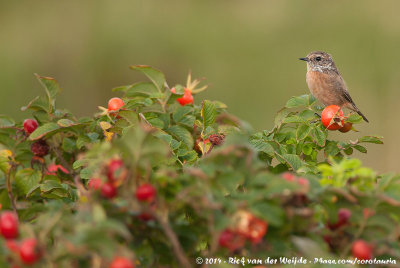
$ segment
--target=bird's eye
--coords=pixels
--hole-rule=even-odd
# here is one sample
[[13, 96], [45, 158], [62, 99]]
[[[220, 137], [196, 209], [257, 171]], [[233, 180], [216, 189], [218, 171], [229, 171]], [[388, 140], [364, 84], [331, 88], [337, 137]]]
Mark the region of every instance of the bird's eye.
[[317, 61], [321, 61], [321, 57], [319, 56], [314, 59]]

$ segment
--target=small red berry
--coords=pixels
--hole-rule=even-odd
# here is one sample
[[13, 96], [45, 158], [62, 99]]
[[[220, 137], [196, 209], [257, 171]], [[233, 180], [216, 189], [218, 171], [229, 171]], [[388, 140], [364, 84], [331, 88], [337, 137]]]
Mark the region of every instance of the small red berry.
[[88, 183], [88, 188], [91, 190], [96, 190], [100, 189], [100, 188], [102, 185], [102, 180], [99, 178], [91, 178]]
[[123, 161], [120, 159], [112, 159], [108, 165], [107, 170], [107, 176], [109, 181], [112, 182], [116, 181], [118, 178], [120, 174], [119, 174], [124, 165]]
[[117, 191], [116, 187], [112, 186], [114, 185], [110, 183], [104, 183], [102, 187], [101, 188], [101, 192], [102, 196], [108, 199], [112, 199], [113, 198], [117, 195]]
[[299, 177], [297, 181], [299, 185], [306, 186], [310, 185], [309, 184], [309, 183], [308, 179], [307, 179], [303, 177]]
[[18, 235], [18, 219], [14, 212], [6, 211], [0, 215], [0, 233], [7, 239], [12, 239], [17, 237]]
[[156, 190], [152, 185], [147, 183], [148, 184], [144, 184], [138, 187], [136, 192], [136, 196], [139, 201], [145, 201], [150, 202], [154, 200], [156, 192]]
[[345, 208], [340, 208], [338, 212], [338, 218], [337, 222], [332, 224], [333, 223], [328, 224], [328, 227], [332, 230], [334, 230], [348, 223], [348, 221], [350, 218], [352, 214], [352, 213], [349, 209]]
[[296, 177], [295, 175], [289, 172], [285, 172], [281, 174], [281, 177], [287, 181], [291, 182], [295, 181]]
[[41, 140], [37, 141], [31, 145], [31, 150], [34, 155], [40, 157], [42, 157], [48, 154], [49, 150], [49, 147], [46, 141], [44, 140]]
[[111, 263], [109, 267], [110, 268], [133, 268], [135, 267], [133, 263], [128, 259], [124, 257], [115, 257]]
[[243, 247], [245, 243], [246, 239], [243, 235], [237, 233], [229, 229], [225, 229], [225, 230], [221, 232], [220, 236], [218, 241], [220, 246], [229, 249], [230, 251], [234, 251]]
[[26, 239], [22, 242], [20, 246], [19, 253], [21, 260], [24, 264], [30, 265], [33, 264], [39, 260], [41, 256], [37, 243], [37, 240], [33, 238], [29, 238], [31, 239]]
[[125, 105], [124, 101], [121, 99], [117, 97], [113, 97], [115, 98], [111, 98], [108, 103], [108, 111], [115, 111], [121, 109], [121, 107]]
[[36, 130], [38, 126], [38, 122], [36, 120], [32, 119], [27, 119], [23, 122], [24, 130], [27, 134], [30, 134]]
[[366, 242], [363, 240], [355, 240], [357, 241], [353, 242], [352, 249], [352, 253], [353, 257], [357, 258], [361, 260], [370, 260], [372, 257], [372, 249], [370, 245]]
[[57, 171], [59, 170], [66, 174], [70, 174], [68, 173], [70, 172], [61, 165], [58, 165], [53, 163], [51, 164], [47, 167], [47, 171], [44, 173], [47, 175], [51, 175], [55, 176], [57, 175]]

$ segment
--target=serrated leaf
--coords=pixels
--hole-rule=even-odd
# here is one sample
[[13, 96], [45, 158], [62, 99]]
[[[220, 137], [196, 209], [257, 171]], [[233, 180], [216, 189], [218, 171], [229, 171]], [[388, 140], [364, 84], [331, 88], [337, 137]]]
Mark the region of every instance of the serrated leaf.
[[344, 121], [352, 123], [359, 123], [363, 121], [363, 119], [360, 115], [356, 114], [352, 114]]
[[294, 154], [281, 154], [275, 153], [275, 154], [286, 162], [289, 166], [293, 168], [293, 170], [296, 170], [300, 168], [306, 164], [301, 160], [299, 156]]
[[306, 138], [309, 134], [311, 130], [311, 127], [309, 125], [303, 124], [301, 125], [297, 128], [296, 134], [296, 138], [299, 142], [300, 141]]
[[26, 105], [28, 106], [21, 107], [21, 111], [25, 111], [28, 109], [30, 109], [36, 111], [43, 111], [47, 113], [49, 113], [50, 112], [49, 107], [49, 102], [47, 96], [38, 96], [35, 98]]
[[54, 111], [55, 107], [55, 98], [56, 96], [61, 90], [57, 82], [54, 78], [48, 77], [44, 77], [37, 74], [35, 74], [35, 75], [44, 88], [46, 92], [49, 104], [49, 108], [48, 111], [50, 112]]
[[41, 172], [30, 168], [18, 170], [15, 176], [15, 184], [19, 192], [24, 194], [26, 196], [31, 189], [39, 184], [41, 177]]
[[304, 107], [312, 105], [315, 101], [315, 98], [311, 95], [306, 94], [308, 95], [295, 96], [290, 98], [287, 102], [285, 106], [287, 108], [291, 108]]
[[156, 69], [149, 66], [143, 65], [133, 65], [135, 66], [130, 66], [131, 69], [139, 71], [146, 75], [153, 83], [156, 87], [159, 92], [160, 92], [164, 91], [162, 90], [166, 81], [165, 78], [164, 74], [160, 71]]
[[122, 110], [117, 114], [126, 120], [132, 125], [137, 125], [139, 120], [138, 119], [138, 114], [135, 112], [131, 110]]
[[193, 111], [193, 107], [189, 106], [179, 106], [175, 111], [173, 114], [173, 119], [177, 122], [178, 122], [184, 118], [185, 116]]
[[166, 131], [178, 140], [182, 141], [183, 143], [187, 145], [188, 148], [193, 148], [193, 144], [194, 144], [193, 138], [191, 134], [186, 128], [179, 126], [175, 125], [167, 129]]
[[289, 116], [284, 119], [283, 118], [283, 123], [305, 123], [306, 121], [301, 117], [297, 115], [291, 115], [293, 116]]
[[215, 121], [217, 113], [215, 105], [211, 101], [205, 100], [203, 103], [201, 111], [201, 115], [203, 123], [203, 129], [204, 131], [207, 127], [212, 125]]
[[317, 144], [322, 147], [326, 145], [327, 132], [323, 130], [318, 126], [314, 126], [316, 127], [313, 127], [311, 132], [313, 136], [314, 137]]
[[29, 136], [29, 140], [36, 140], [40, 139], [46, 135], [47, 135], [60, 129], [60, 127], [58, 124], [54, 123], [47, 123], [39, 127]]

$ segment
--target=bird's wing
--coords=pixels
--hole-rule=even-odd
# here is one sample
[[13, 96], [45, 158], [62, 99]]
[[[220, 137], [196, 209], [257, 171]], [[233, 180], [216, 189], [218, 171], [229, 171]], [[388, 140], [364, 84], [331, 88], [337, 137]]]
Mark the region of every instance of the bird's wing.
[[357, 111], [358, 109], [351, 97], [348, 91], [347, 92], [347, 87], [345, 82], [340, 76], [340, 79], [335, 79], [335, 84], [336, 82], [335, 88], [337, 89], [339, 96], [343, 99], [346, 104], [346, 102], [350, 103], [353, 108]]

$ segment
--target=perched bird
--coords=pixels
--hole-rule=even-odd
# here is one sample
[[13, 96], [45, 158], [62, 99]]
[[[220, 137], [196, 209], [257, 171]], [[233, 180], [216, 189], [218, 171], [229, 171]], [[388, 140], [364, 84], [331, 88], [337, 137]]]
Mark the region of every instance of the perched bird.
[[315, 51], [310, 53], [305, 57], [299, 59], [307, 62], [307, 68], [306, 81], [311, 92], [316, 99], [326, 106], [331, 105], [337, 105], [343, 108], [347, 108], [356, 112], [367, 122], [369, 122], [367, 119], [356, 106], [349, 93], [346, 85], [333, 60], [330, 54], [320, 51]]

